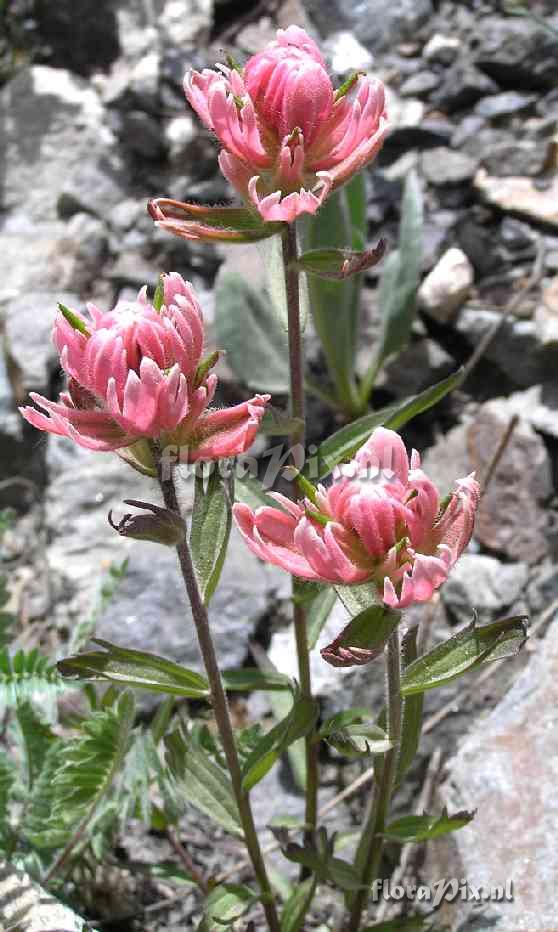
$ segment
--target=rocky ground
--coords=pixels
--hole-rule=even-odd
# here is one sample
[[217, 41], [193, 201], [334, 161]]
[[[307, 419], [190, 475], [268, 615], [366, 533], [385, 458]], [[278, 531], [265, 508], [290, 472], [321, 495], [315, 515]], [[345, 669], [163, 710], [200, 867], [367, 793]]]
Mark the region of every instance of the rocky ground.
[[[558, 354], [558, 35], [529, 19], [507, 15], [503, 2], [431, 0], [283, 0], [254, 3], [190, 0], [13, 0], [0, 7], [0, 304], [3, 350], [0, 360], [0, 501], [17, 507], [20, 518], [8, 541], [23, 643], [40, 643], [61, 654], [69, 633], [91, 604], [104, 567], [129, 555], [130, 570], [111, 609], [99, 620], [98, 634], [195, 665], [199, 660], [175, 574], [174, 558], [146, 544], [125, 542], [111, 532], [105, 514], [127, 496], [150, 499], [156, 492], [117, 461], [39, 436], [15, 414], [30, 389], [54, 396], [60, 377], [49, 334], [58, 301], [79, 306], [88, 298], [104, 306], [157, 281], [160, 271], [178, 270], [195, 283], [212, 331], [212, 289], [224, 252], [174, 239], [156, 229], [145, 211], [146, 199], [157, 194], [213, 201], [231, 196], [216, 168], [216, 148], [185, 104], [180, 86], [186, 67], [211, 65], [227, 51], [242, 59], [271, 38], [277, 25], [300, 24], [322, 40], [334, 72], [341, 77], [358, 68], [377, 71], [388, 84], [393, 130], [377, 163], [368, 173], [369, 239], [395, 238], [403, 179], [413, 165], [418, 169], [425, 191], [424, 278], [412, 344], [401, 361], [388, 367], [374, 399], [379, 403], [418, 391], [465, 363], [487, 332], [506, 315], [500, 330], [460, 391], [408, 427], [407, 437], [426, 454], [426, 468], [444, 488], [473, 468], [483, 477], [515, 414], [519, 418], [483, 499], [474, 541], [434, 606], [416, 614], [431, 642], [478, 611], [481, 620], [528, 611], [535, 631], [527, 651], [511, 662], [496, 665], [481, 683], [433, 692], [426, 699], [427, 733], [409, 785], [396, 803], [402, 810], [414, 801], [432, 753], [442, 754], [442, 769], [432, 782], [441, 802], [479, 808], [478, 819], [444, 845], [433, 843], [424, 862], [413, 855], [409, 868], [425, 880], [465, 874], [472, 883], [516, 882], [514, 906], [447, 906], [445, 920], [460, 932], [550, 932], [558, 927], [553, 908], [555, 793], [555, 635], [544, 636], [557, 608]], [[288, 579], [281, 571], [260, 565], [234, 538], [211, 614], [222, 663], [237, 667], [249, 656], [253, 639], [267, 646], [277, 667], [291, 673], [293, 653], [287, 613]], [[314, 678], [325, 711], [379, 699], [382, 675], [372, 667], [345, 673], [326, 666], [315, 653]], [[300, 812], [301, 804], [286, 766], [254, 794], [261, 825], [274, 813]], [[191, 928], [191, 914], [181, 906], [112, 928], [153, 931]], [[324, 759], [325, 800], [356, 776], [358, 767]], [[367, 281], [362, 364], [377, 325], [376, 279]], [[362, 804], [358, 795], [334, 813], [334, 825], [358, 824]], [[189, 826], [194, 852], [207, 859], [207, 824]], [[316, 438], [330, 430], [332, 418], [316, 406], [309, 429]], [[128, 848], [148, 852], [161, 843], [138, 830]], [[529, 5], [558, 30], [554, 0]], [[157, 895], [131, 887], [129, 912]], [[224, 369], [224, 397], [243, 394]], [[242, 716], [261, 711], [261, 699], [237, 707]], [[107, 895], [104, 919], [120, 912]], [[230, 253], [227, 262], [239, 265], [242, 253]]]

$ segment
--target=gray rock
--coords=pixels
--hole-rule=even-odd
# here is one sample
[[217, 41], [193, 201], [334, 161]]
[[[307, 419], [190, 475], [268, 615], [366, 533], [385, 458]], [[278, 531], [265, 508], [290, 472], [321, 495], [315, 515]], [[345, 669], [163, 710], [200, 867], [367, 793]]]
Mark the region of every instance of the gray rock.
[[[405, 398], [417, 393], [447, 376], [455, 369], [455, 362], [451, 356], [442, 349], [435, 341], [428, 338], [416, 339], [394, 359], [383, 368], [376, 382], [376, 386], [385, 388], [397, 398]], [[363, 370], [370, 357], [370, 353], [368, 348], [362, 355]]]
[[498, 92], [498, 85], [475, 67], [468, 59], [459, 59], [446, 73], [444, 79], [436, 95], [433, 96], [433, 100], [444, 112], [451, 113], [470, 107], [483, 97]]
[[422, 71], [417, 74], [410, 77], [400, 86], [400, 93], [402, 97], [426, 97], [440, 84], [440, 76], [430, 71]]
[[108, 68], [116, 59], [120, 52], [117, 18], [115, 12], [113, 0], [99, 0], [93, 4], [88, 0], [60, 0], [54, 5], [48, 0], [37, 0], [34, 9], [42, 39], [49, 46], [49, 61], [58, 68], [66, 68], [79, 74], [87, 76], [96, 70]]
[[136, 109], [123, 112], [121, 116], [117, 131], [124, 146], [132, 152], [148, 160], [157, 160], [162, 158], [165, 152], [165, 142], [162, 129], [158, 122], [153, 117], [141, 110]]
[[358, 40], [351, 31], [342, 30], [329, 36], [323, 45], [323, 51], [333, 70], [338, 75], [343, 76], [349, 73], [359, 70], [365, 71], [371, 68], [373, 64], [373, 56]]
[[535, 177], [543, 172], [548, 160], [549, 146], [542, 141], [524, 139], [517, 141], [508, 141], [491, 146], [484, 132], [479, 142], [483, 152], [480, 157], [484, 168], [491, 175], [496, 177], [523, 176]]
[[41, 932], [55, 928], [61, 932], [96, 932], [70, 909], [58, 901], [37, 884], [25, 873], [3, 860], [0, 864], [0, 883], [2, 887], [2, 919], [8, 929], [15, 929], [23, 924], [28, 932]]
[[[49, 459], [51, 479], [46, 502], [46, 518], [52, 541], [48, 554], [51, 569], [65, 595], [55, 612], [58, 622], [70, 627], [87, 615], [102, 572], [110, 562], [120, 563], [128, 557], [129, 570], [114, 600], [98, 624], [97, 635], [127, 646], [154, 652], [196, 668], [201, 666], [194, 627], [179, 576], [175, 552], [159, 545], [120, 538], [109, 526], [106, 513], [113, 507], [116, 518], [126, 508], [121, 502], [127, 498], [159, 502], [157, 483], [134, 472], [115, 455], [90, 453], [57, 438], [50, 438]], [[290, 578], [279, 570], [259, 562], [245, 547], [234, 530], [221, 580], [210, 606], [210, 619], [220, 661], [227, 668], [237, 666], [244, 660], [255, 623], [266, 612], [274, 598], [287, 593]], [[186, 513], [190, 510], [192, 499], [192, 480], [180, 486], [181, 501]]]
[[325, 35], [338, 30], [348, 29], [354, 33], [362, 44], [374, 51], [380, 51], [394, 46], [403, 41], [416, 38], [417, 31], [426, 24], [432, 13], [432, 0], [403, 0], [388, 7], [380, 0], [332, 0], [325, 9], [321, 0], [304, 0], [304, 5], [320, 32]]
[[522, 392], [513, 393], [507, 400], [510, 412], [516, 413], [526, 421], [536, 430], [551, 437], [558, 439], [558, 387], [553, 379], [541, 385], [535, 385]]
[[506, 17], [485, 17], [478, 32], [479, 44], [475, 54], [475, 61], [478, 67], [503, 87], [527, 89], [554, 89], [558, 80], [558, 39], [549, 31], [537, 26], [529, 19]]
[[[532, 564], [548, 555], [551, 548], [548, 505], [552, 492], [551, 462], [545, 445], [526, 419], [521, 417], [484, 492], [477, 511], [474, 536], [481, 545], [510, 559]], [[424, 470], [435, 481], [442, 495], [451, 489], [455, 480], [474, 471], [482, 485], [493, 457], [513, 415], [518, 413], [517, 396], [512, 396], [513, 401], [502, 398], [487, 402], [468, 414], [466, 422], [455, 427], [425, 453]]]
[[474, 270], [468, 258], [463, 251], [454, 247], [445, 252], [435, 267], [421, 284], [418, 295], [419, 303], [422, 309], [441, 323], [446, 323], [455, 318], [460, 308], [468, 298], [474, 281]]
[[[108, 198], [103, 188], [102, 173], [99, 167], [101, 158], [107, 158], [114, 139], [105, 124], [103, 110], [95, 91], [83, 80], [62, 69], [37, 65], [21, 70], [0, 92], [0, 107], [5, 113], [3, 144], [5, 168], [3, 209], [22, 208], [30, 219], [42, 223], [58, 219], [59, 200], [65, 191], [78, 192], [75, 211], [87, 209], [100, 214], [107, 206], [107, 199], [112, 205], [121, 195], [120, 187], [114, 186]], [[96, 177], [87, 182], [93, 172]]]
[[426, 61], [431, 62], [437, 62], [447, 66], [453, 63], [458, 55], [461, 48], [461, 40], [456, 36], [449, 36], [438, 33], [435, 33], [424, 46], [422, 54]]
[[59, 367], [58, 354], [51, 340], [51, 331], [57, 312], [57, 301], [71, 307], [80, 307], [79, 297], [75, 293], [61, 291], [55, 296], [52, 292], [28, 291], [11, 300], [6, 309], [5, 335], [10, 359], [15, 371], [13, 380], [16, 386], [16, 398], [21, 403], [27, 392], [32, 391], [47, 394], [51, 377]]
[[474, 906], [457, 898], [453, 904], [445, 903], [436, 918], [453, 930], [482, 930], [495, 928], [502, 932], [548, 932], [556, 927], [555, 880], [558, 865], [554, 840], [558, 806], [555, 789], [558, 778], [558, 734], [555, 725], [558, 684], [556, 673], [558, 658], [558, 627], [554, 624], [519, 679], [495, 710], [480, 722], [463, 742], [457, 754], [447, 765], [447, 778], [439, 792], [439, 801], [453, 811], [464, 808], [476, 810], [476, 816], [469, 825], [429, 846], [428, 875], [436, 877], [465, 877], [472, 886], [489, 888], [512, 881], [513, 900]]
[[510, 91], [483, 98], [475, 107], [475, 112], [480, 116], [492, 120], [497, 120], [503, 117], [513, 116], [517, 114], [524, 114], [533, 109], [537, 99], [535, 96], [515, 91]]
[[516, 614], [517, 602], [528, 581], [528, 569], [525, 563], [503, 564], [495, 558], [479, 554], [466, 553], [459, 559], [441, 590], [441, 597], [446, 609], [462, 623], [470, 621], [475, 610], [481, 621], [488, 621], [508, 610]]
[[466, 154], [444, 147], [440, 147], [429, 150], [422, 155], [421, 165], [423, 173], [428, 182], [436, 186], [442, 187], [462, 184], [468, 182], [474, 177], [477, 167], [477, 162]]
[[[497, 338], [493, 340], [487, 348], [484, 357], [487, 361], [496, 364], [514, 384], [520, 387], [527, 387], [541, 380], [544, 371], [541, 367], [540, 350], [536, 324], [529, 320], [511, 320], [507, 318], [499, 329]], [[469, 307], [464, 307], [461, 312], [455, 326], [470, 348], [475, 347], [485, 334], [496, 324], [500, 317], [499, 312]]]

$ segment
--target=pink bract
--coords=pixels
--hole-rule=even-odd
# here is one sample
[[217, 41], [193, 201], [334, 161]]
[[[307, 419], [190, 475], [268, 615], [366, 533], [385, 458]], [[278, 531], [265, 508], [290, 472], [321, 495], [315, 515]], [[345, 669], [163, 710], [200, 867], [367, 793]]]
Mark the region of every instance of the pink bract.
[[305, 579], [343, 585], [370, 582], [375, 584], [384, 603], [399, 610], [414, 603], [428, 601], [442, 583], [470, 540], [479, 498], [479, 486], [473, 474], [456, 481], [455, 491], [443, 503], [435, 486], [422, 469], [418, 453], [413, 451], [410, 462], [404, 445], [398, 433], [378, 427], [349, 464], [336, 469], [332, 484], [327, 488], [318, 486], [314, 500], [291, 501], [280, 494], [271, 494], [280, 507], [260, 507], [254, 511], [244, 504], [234, 505], [235, 518], [248, 547], [261, 559], [281, 567], [293, 575]]
[[121, 301], [108, 313], [89, 303], [87, 317], [72, 311], [58, 314], [53, 328], [53, 339], [60, 355], [60, 362], [68, 377], [68, 387], [56, 402], [32, 392], [31, 398], [42, 411], [30, 406], [19, 409], [27, 421], [40, 430], [69, 437], [82, 447], [103, 451], [118, 450], [146, 438], [187, 448], [187, 460], [214, 459], [244, 452], [252, 443], [270, 396], [261, 395], [235, 407], [221, 410], [207, 409], [215, 393], [217, 377], [200, 366], [204, 340], [202, 312], [192, 287], [175, 272], [163, 278], [163, 305], [157, 310], [148, 300], [146, 287], [140, 291], [135, 301]]
[[249, 59], [243, 70], [223, 65], [186, 75], [184, 85], [187, 99], [207, 127], [214, 132], [223, 147], [219, 160], [222, 172], [249, 205], [256, 207], [265, 221], [292, 221], [302, 213], [314, 214], [330, 192], [344, 183], [376, 156], [383, 143], [387, 129], [384, 88], [379, 80], [359, 75], [345, 92], [335, 93], [319, 48], [302, 28], [292, 26], [277, 31], [277, 38], [262, 51]]

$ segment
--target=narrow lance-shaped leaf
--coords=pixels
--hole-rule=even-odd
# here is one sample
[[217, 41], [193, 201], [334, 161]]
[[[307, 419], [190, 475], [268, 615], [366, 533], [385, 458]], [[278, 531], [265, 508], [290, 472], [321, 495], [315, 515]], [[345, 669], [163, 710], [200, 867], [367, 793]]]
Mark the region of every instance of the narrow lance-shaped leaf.
[[[423, 693], [416, 693], [405, 698], [403, 708], [400, 743], [397, 765], [396, 785], [400, 784], [411, 765], [418, 749], [422, 725]], [[414, 626], [405, 633], [402, 639], [402, 654], [405, 671], [417, 658], [417, 648], [418, 626]]]
[[293, 689], [293, 681], [287, 676], [276, 671], [267, 671], [256, 668], [240, 668], [222, 672], [222, 678], [225, 689], [229, 691], [236, 691], [247, 692], [259, 690], [274, 690], [287, 691]]
[[410, 842], [422, 842], [457, 830], [469, 824], [474, 817], [475, 812], [460, 811], [450, 816], [445, 809], [440, 816], [433, 816], [425, 814], [418, 816], [412, 815], [400, 818], [387, 826], [384, 833], [385, 837], [403, 844]]
[[213, 888], [205, 901], [205, 916], [211, 930], [223, 929], [241, 918], [254, 903], [258, 901], [258, 894], [246, 886], [235, 884], [223, 884]]
[[191, 520], [190, 545], [197, 578], [204, 603], [207, 606], [217, 586], [225, 559], [232, 521], [230, 496], [218, 469], [214, 469], [207, 480], [197, 476], [195, 480], [195, 496]]
[[[358, 330], [360, 277], [356, 276], [340, 281], [325, 279], [310, 275], [308, 279], [313, 319], [321, 343], [338, 399], [350, 412], [355, 408], [357, 396], [354, 369], [356, 338]], [[357, 177], [347, 186], [328, 198], [317, 215], [307, 222], [307, 233], [305, 239], [305, 249], [310, 250], [351, 247], [362, 249], [360, 230], [356, 237], [353, 233], [353, 222], [356, 218], [356, 208], [353, 214], [349, 203], [349, 189], [359, 188], [355, 200], [362, 197], [363, 178]], [[359, 245], [353, 247], [354, 240], [359, 240]]]
[[263, 778], [282, 754], [295, 742], [310, 732], [314, 726], [318, 713], [318, 707], [314, 701], [303, 696], [298, 696], [290, 713], [259, 741], [256, 747], [246, 760], [243, 769], [243, 787], [247, 792]]
[[404, 189], [399, 237], [399, 248], [389, 255], [385, 263], [378, 293], [378, 302], [381, 312], [383, 327], [378, 348], [373, 362], [363, 381], [363, 400], [367, 400], [374, 383], [375, 377], [385, 361], [404, 348], [409, 338], [416, 308], [416, 298], [420, 281], [422, 257], [422, 234], [423, 214], [422, 197], [419, 180], [415, 171], [411, 171], [407, 177]]
[[307, 644], [310, 651], [314, 649], [318, 640], [322, 630], [328, 619], [335, 604], [337, 597], [336, 590], [332, 587], [328, 586], [323, 588], [311, 601], [306, 613]]
[[527, 633], [525, 616], [515, 616], [482, 626], [476, 625], [476, 620], [452, 637], [436, 646], [426, 654], [419, 658], [404, 671], [401, 682], [401, 694], [407, 696], [442, 686], [486, 662], [492, 661], [515, 655], [525, 643]]
[[209, 686], [207, 680], [200, 674], [153, 654], [120, 647], [102, 639], [93, 639], [94, 643], [99, 644], [104, 650], [80, 654], [58, 662], [58, 669], [63, 677], [95, 681], [107, 681], [124, 685], [139, 687], [155, 692], [181, 696], [194, 699], [203, 699], [209, 697]]
[[418, 415], [429, 409], [451, 391], [459, 386], [464, 376], [464, 370], [460, 369], [454, 374], [416, 395], [364, 416], [343, 427], [332, 435], [321, 444], [315, 457], [310, 460], [310, 467], [307, 471], [309, 480], [317, 481], [326, 476], [340, 463], [350, 460], [376, 427], [383, 426], [397, 430]]
[[293, 893], [286, 902], [282, 912], [280, 921], [281, 925], [281, 932], [301, 932], [305, 919], [307, 913], [313, 900], [316, 887], [316, 878], [310, 877], [297, 885]]

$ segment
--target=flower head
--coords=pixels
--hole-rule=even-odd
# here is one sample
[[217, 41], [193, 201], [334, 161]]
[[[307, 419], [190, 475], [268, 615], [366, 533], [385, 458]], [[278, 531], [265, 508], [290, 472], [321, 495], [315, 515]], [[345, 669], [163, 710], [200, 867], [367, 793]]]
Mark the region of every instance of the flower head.
[[234, 505], [235, 518], [248, 547], [262, 559], [279, 566], [300, 578], [345, 585], [370, 582], [376, 585], [385, 604], [393, 608], [404, 608], [413, 603], [427, 601], [447, 577], [450, 570], [469, 542], [479, 497], [479, 487], [473, 475], [457, 481], [455, 490], [443, 503], [435, 486], [421, 468], [419, 454], [413, 450], [410, 463], [403, 442], [397, 433], [383, 428], [377, 428], [352, 462], [337, 469], [331, 487], [318, 486], [313, 497], [295, 503], [278, 494], [272, 495], [281, 507], [261, 507], [254, 511], [244, 504]]
[[329, 192], [345, 182], [375, 156], [383, 143], [387, 129], [384, 90], [380, 81], [360, 75], [335, 93], [319, 49], [302, 28], [292, 26], [278, 30], [276, 39], [261, 52], [250, 58], [242, 71], [235, 66], [218, 65], [215, 70], [187, 73], [184, 84], [187, 99], [208, 128], [214, 132], [223, 148], [219, 160], [222, 172], [246, 201], [257, 209], [266, 222], [291, 222], [302, 213], [315, 213]]
[[[140, 291], [135, 301], [121, 301], [108, 313], [89, 303], [87, 317], [62, 307], [54, 323], [53, 339], [60, 355], [60, 362], [68, 377], [68, 386], [56, 402], [34, 393], [30, 397], [42, 411], [34, 407], [22, 407], [21, 414], [38, 429], [69, 437], [82, 447], [105, 451], [126, 448], [145, 438], [188, 447], [188, 460], [212, 459], [244, 452], [253, 441], [269, 396], [257, 396], [251, 401], [226, 410], [207, 410], [216, 390], [217, 378], [202, 360], [204, 333], [202, 313], [192, 287], [175, 272], [163, 277], [162, 304], [157, 308], [148, 300], [146, 287]], [[216, 353], [209, 361], [216, 362]]]

